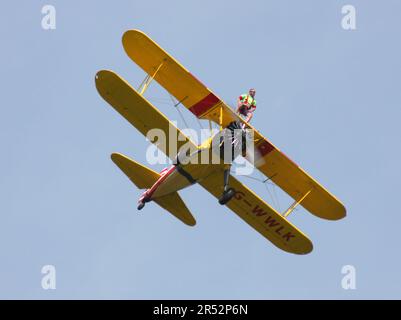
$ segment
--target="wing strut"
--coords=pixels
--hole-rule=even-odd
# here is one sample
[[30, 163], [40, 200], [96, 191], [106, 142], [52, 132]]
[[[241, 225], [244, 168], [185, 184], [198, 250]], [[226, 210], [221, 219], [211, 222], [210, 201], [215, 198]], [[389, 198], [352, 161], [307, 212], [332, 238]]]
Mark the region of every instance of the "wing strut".
[[297, 199], [283, 214], [283, 215], [285, 218], [289, 216], [296, 207], [310, 194], [312, 190], [309, 190], [308, 192], [297, 201]]
[[164, 62], [162, 62], [156, 69], [156, 70], [152, 76], [149, 73], [142, 82], [138, 89], [140, 95], [143, 95], [146, 90], [147, 89], [149, 85], [155, 77], [156, 75], [159, 71], [161, 67], [162, 67]]
[[220, 130], [223, 130], [223, 108], [221, 104], [220, 109], [219, 122]]

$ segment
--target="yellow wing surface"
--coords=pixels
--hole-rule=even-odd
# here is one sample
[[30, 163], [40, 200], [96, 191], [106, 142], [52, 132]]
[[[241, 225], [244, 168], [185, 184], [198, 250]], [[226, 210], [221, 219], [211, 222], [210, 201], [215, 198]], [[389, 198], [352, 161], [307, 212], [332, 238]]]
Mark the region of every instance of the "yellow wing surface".
[[[305, 234], [304, 234], [265, 202], [252, 191], [232, 176], [230, 176], [229, 183], [236, 191], [236, 195], [225, 205], [228, 207], [257, 231], [279, 248], [290, 253], [301, 254], [306, 254], [312, 251], [313, 247], [312, 243]], [[203, 187], [217, 198], [221, 196], [223, 189], [222, 178], [223, 180], [223, 170], [219, 173], [211, 176], [199, 182]]]
[[[155, 144], [168, 156], [173, 160], [176, 156], [178, 151], [184, 144], [189, 145], [196, 150], [196, 145], [177, 128], [174, 124], [170, 122], [166, 116], [159, 111], [148, 101], [133, 88], [122, 78], [114, 72], [106, 70], [102, 70], [97, 73], [95, 79], [97, 89], [100, 95], [117, 111], [146, 137], [149, 130], [156, 128], [163, 131], [166, 137], [165, 141], [154, 141]], [[172, 135], [177, 137], [177, 139], [169, 139]], [[171, 144], [176, 143], [176, 146]]]
[[216, 95], [187, 70], [183, 66], [167, 53], [156, 43], [141, 31], [135, 30], [128, 30], [123, 36], [123, 45], [126, 52], [130, 58], [148, 74], [170, 93], [182, 104], [198, 117], [203, 119], [205, 113], [217, 108], [222, 102]]
[[[231, 121], [243, 121], [235, 112], [179, 63], [143, 32], [136, 30], [128, 30], [123, 37], [123, 46], [129, 57], [156, 81], [168, 91], [198, 118], [210, 120], [226, 127]], [[326, 219], [335, 220], [343, 218], [347, 213], [342, 203], [269, 141], [251, 126], [247, 124], [248, 127], [254, 130], [255, 146], [263, 157], [263, 164], [257, 168], [294, 199], [299, 200], [308, 194], [301, 203], [304, 208], [315, 215]]]
[[258, 169], [295, 200], [300, 200], [306, 195], [300, 204], [307, 210], [313, 214], [324, 219], [335, 220], [343, 218], [346, 214], [346, 210], [343, 204], [333, 195], [322, 186], [300, 167], [270, 142], [255, 130], [255, 147], [263, 157], [261, 164]]

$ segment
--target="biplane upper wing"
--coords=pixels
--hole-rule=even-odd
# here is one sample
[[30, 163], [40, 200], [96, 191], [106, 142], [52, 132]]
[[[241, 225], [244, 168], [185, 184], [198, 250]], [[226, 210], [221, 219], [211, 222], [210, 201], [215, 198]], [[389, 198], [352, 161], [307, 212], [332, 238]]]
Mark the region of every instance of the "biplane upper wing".
[[[128, 56], [148, 74], [171, 94], [183, 105], [199, 118], [206, 119], [211, 116], [214, 110], [216, 120], [218, 120], [218, 114], [219, 106], [225, 102], [219, 98], [208, 88], [156, 43], [144, 33], [138, 30], [130, 30], [125, 32], [122, 40], [124, 48]], [[226, 121], [230, 122], [227, 117]]]
[[[147, 135], [149, 130], [156, 128], [163, 131], [166, 137], [165, 141], [154, 141], [155, 144], [168, 156], [173, 160], [176, 156], [178, 151], [184, 144], [192, 149], [197, 149], [196, 145], [187, 137], [164, 115], [153, 106], [150, 102], [145, 99], [121, 77], [112, 71], [102, 70], [97, 73], [95, 79], [97, 90], [104, 99], [127, 120], [145, 136]], [[172, 136], [178, 136], [175, 140], [171, 139]], [[176, 142], [176, 146], [171, 145]]]
[[[235, 112], [179, 63], [143, 32], [136, 30], [128, 30], [123, 37], [123, 45], [128, 56], [156, 81], [168, 91], [182, 104], [192, 112], [197, 118], [210, 120], [224, 127], [233, 121], [243, 121]], [[346, 211], [344, 205], [282, 152], [252, 127], [247, 124], [248, 127], [254, 130], [255, 146], [263, 157], [263, 164], [257, 168], [295, 200], [302, 200], [301, 205], [310, 212], [319, 217], [332, 220], [344, 218]]]
[[[232, 176], [230, 176], [229, 183], [236, 191], [234, 198], [229, 201], [226, 205], [240, 217], [261, 234], [279, 248], [288, 252], [299, 254], [306, 254], [312, 251], [313, 247], [312, 243], [309, 238], [259, 197], [255, 193]], [[198, 183], [218, 199], [221, 195], [223, 190], [223, 170], [218, 173], [210, 176]]]

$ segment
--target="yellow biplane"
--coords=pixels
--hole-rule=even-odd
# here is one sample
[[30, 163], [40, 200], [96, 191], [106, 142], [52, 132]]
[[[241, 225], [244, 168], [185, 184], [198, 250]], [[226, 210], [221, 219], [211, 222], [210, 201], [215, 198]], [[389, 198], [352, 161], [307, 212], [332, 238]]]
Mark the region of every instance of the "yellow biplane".
[[[159, 173], [148, 168], [119, 153], [112, 153], [111, 159], [139, 189], [145, 189], [138, 202], [138, 209], [142, 209], [146, 202], [153, 201], [168, 211], [187, 225], [193, 226], [196, 222], [177, 191], [195, 183], [199, 184], [219, 200], [220, 204], [225, 205], [237, 214], [251, 226], [275, 245], [285, 251], [297, 254], [307, 254], [314, 248], [308, 237], [288, 221], [289, 214], [299, 205], [318, 217], [331, 220], [337, 220], [346, 216], [346, 210], [343, 204], [256, 130], [235, 113], [230, 107], [144, 33], [137, 30], [129, 30], [123, 36], [122, 42], [127, 55], [148, 74], [137, 91], [113, 71], [100, 70], [95, 77], [96, 87], [102, 98], [106, 101], [145, 136], [150, 129], [157, 128], [169, 135], [172, 130], [178, 133], [175, 141], [168, 139], [162, 143], [153, 141], [160, 150], [173, 160], [173, 164]], [[222, 132], [233, 132], [233, 128], [240, 130], [251, 130], [254, 148], [260, 160], [256, 168], [294, 199], [294, 203], [283, 213], [278, 212], [230, 173], [231, 162], [223, 161], [208, 163], [193, 161], [181, 161], [183, 157], [188, 160], [212, 154], [213, 145], [221, 149], [224, 144], [222, 138], [216, 139], [217, 134], [198, 146], [186, 136], [142, 95], [154, 79], [171, 94], [180, 104], [188, 109], [199, 119], [203, 119], [217, 124]], [[242, 143], [239, 152], [233, 154], [231, 161], [239, 154], [246, 156]], [[171, 148], [172, 143], [177, 144], [177, 148]]]

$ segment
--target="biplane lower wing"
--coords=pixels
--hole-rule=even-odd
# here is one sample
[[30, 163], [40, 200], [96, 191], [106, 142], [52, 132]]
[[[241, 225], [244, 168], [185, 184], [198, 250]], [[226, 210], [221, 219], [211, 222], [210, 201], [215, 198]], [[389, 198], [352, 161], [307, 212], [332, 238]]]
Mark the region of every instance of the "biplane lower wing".
[[[154, 141], [158, 148], [173, 160], [182, 146], [189, 147], [196, 150], [197, 146], [176, 127], [173, 123], [169, 121], [167, 117], [159, 111], [127, 82], [113, 71], [103, 70], [97, 73], [95, 79], [97, 90], [102, 97], [106, 101], [128, 121], [146, 137], [150, 129], [155, 129], [162, 130], [166, 137], [165, 141]], [[171, 143], [176, 143], [176, 146], [172, 146]], [[178, 138], [173, 140], [173, 136]]]
[[[296, 254], [307, 254], [313, 250], [313, 246], [309, 238], [260, 198], [255, 193], [232, 176], [229, 177], [229, 185], [235, 189], [236, 193], [234, 197], [225, 205], [229, 208], [257, 231], [279, 248], [285, 251]], [[199, 184], [217, 198], [221, 196], [223, 189], [223, 170], [199, 182]]]
[[343, 204], [333, 195], [281, 151], [255, 130], [255, 147], [263, 157], [258, 168], [265, 176], [269, 178], [278, 186], [294, 199], [300, 201], [300, 205], [313, 214], [321, 218], [332, 220], [337, 220], [346, 217], [346, 210]]

